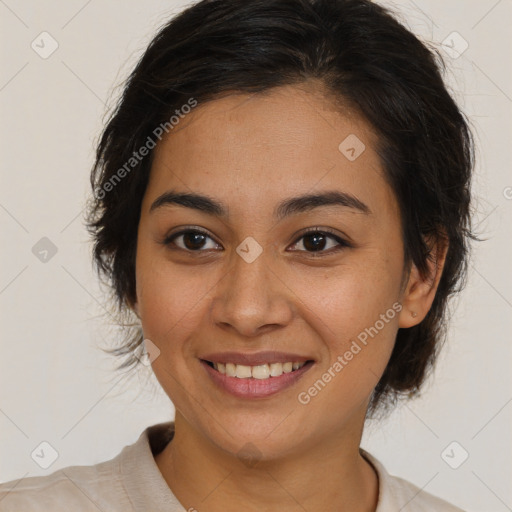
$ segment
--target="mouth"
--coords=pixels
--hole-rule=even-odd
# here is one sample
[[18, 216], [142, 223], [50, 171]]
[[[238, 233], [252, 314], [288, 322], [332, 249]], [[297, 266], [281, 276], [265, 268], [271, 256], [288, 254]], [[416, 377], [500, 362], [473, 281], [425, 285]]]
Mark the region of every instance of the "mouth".
[[276, 361], [253, 365], [228, 362], [213, 361], [206, 359], [200, 359], [201, 364], [215, 385], [223, 391], [239, 398], [264, 398], [275, 394], [288, 388], [293, 385], [315, 364], [315, 360], [300, 358], [305, 360], [297, 361], [292, 360], [283, 362]]

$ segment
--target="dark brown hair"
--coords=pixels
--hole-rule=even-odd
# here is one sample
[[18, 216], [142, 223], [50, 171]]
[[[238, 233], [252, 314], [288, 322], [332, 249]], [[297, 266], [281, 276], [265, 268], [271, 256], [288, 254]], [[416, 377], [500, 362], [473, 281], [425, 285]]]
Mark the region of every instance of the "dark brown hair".
[[[468, 258], [468, 241], [472, 238], [470, 214], [470, 182], [473, 165], [473, 143], [468, 124], [443, 83], [444, 64], [438, 52], [423, 43], [393, 17], [388, 10], [368, 0], [203, 0], [186, 9], [165, 25], [154, 38], [124, 85], [123, 93], [101, 136], [91, 179], [94, 195], [89, 204], [87, 226], [94, 239], [94, 258], [101, 276], [106, 277], [115, 295], [119, 312], [128, 314], [130, 305], [136, 301], [135, 259], [140, 208], [152, 163], [152, 150], [143, 158], [139, 155], [142, 147], [151, 148], [160, 132], [172, 130], [171, 117], [192, 99], [201, 104], [233, 92], [260, 93], [279, 86], [298, 84], [316, 80], [331, 94], [353, 109], [371, 125], [379, 138], [378, 152], [401, 211], [406, 268], [413, 262], [424, 276], [428, 275], [429, 240], [450, 242], [445, 266], [434, 302], [425, 319], [417, 326], [399, 330], [389, 363], [372, 396], [369, 412], [392, 402], [400, 395], [417, 393], [444, 340], [448, 298], [464, 285]], [[110, 351], [124, 358], [118, 369], [137, 364], [142, 342], [141, 331], [137, 329], [122, 340], [122, 346]]]

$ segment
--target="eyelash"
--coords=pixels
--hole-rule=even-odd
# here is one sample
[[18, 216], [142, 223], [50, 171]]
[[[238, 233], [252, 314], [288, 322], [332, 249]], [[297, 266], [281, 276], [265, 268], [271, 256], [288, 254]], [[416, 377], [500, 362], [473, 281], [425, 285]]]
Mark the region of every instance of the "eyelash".
[[[336, 248], [331, 248], [327, 251], [323, 250], [317, 252], [302, 250], [296, 251], [305, 253], [312, 257], [316, 258], [330, 255], [336, 253], [345, 248], [353, 247], [351, 244], [337, 235], [331, 230], [327, 228], [315, 227], [307, 231], [300, 234], [298, 238], [292, 243], [292, 246], [300, 242], [300, 240], [308, 236], [317, 234], [324, 235], [330, 235], [326, 237], [336, 241], [340, 245]], [[175, 233], [174, 233], [166, 237], [163, 241], [163, 245], [168, 246], [174, 244], [174, 240], [180, 236], [192, 233], [201, 234], [213, 240], [213, 238], [204, 230], [197, 228], [188, 228]], [[191, 250], [180, 247], [173, 248], [173, 250], [179, 250], [194, 254], [195, 253], [202, 253], [208, 251], [200, 249], [196, 251]]]

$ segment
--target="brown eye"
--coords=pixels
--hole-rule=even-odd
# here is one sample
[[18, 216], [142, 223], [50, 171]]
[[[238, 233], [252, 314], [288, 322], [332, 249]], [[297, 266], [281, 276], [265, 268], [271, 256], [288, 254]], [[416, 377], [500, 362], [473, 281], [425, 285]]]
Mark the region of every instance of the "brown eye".
[[[327, 231], [314, 230], [303, 234], [293, 245], [293, 247], [298, 245], [301, 252], [316, 253], [331, 253], [339, 250], [344, 247], [349, 247], [348, 243], [338, 236], [331, 234]], [[300, 249], [300, 245], [303, 245], [304, 250]], [[334, 247], [335, 251], [331, 251]]]
[[[214, 249], [219, 245], [215, 243], [211, 237], [204, 232], [197, 230], [186, 230], [171, 235], [164, 240], [164, 245], [174, 245], [181, 249], [192, 252], [203, 252], [201, 250]], [[213, 242], [214, 247], [206, 247], [208, 238]]]

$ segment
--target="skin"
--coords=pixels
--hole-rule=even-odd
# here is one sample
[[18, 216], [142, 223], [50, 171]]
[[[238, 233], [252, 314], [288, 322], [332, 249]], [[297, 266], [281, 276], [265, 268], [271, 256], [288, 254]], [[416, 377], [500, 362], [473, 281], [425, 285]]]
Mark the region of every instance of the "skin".
[[[154, 459], [169, 486], [186, 509], [216, 511], [375, 511], [378, 497], [378, 477], [370, 464], [358, 453], [369, 398], [390, 357], [398, 329], [421, 323], [432, 303], [444, 262], [444, 253], [439, 254], [428, 279], [422, 279], [413, 265], [405, 280], [399, 208], [374, 148], [377, 140], [369, 125], [352, 111], [335, 105], [316, 83], [277, 88], [265, 94], [228, 96], [196, 107], [156, 148], [148, 186], [141, 207], [136, 263], [137, 302], [132, 306], [142, 322], [144, 334], [161, 352], [151, 365], [157, 378], [176, 408], [175, 437]], [[315, 360], [315, 364], [295, 385], [265, 399], [240, 399], [215, 387], [199, 361], [201, 354], [224, 351], [252, 353], [267, 350], [293, 352]], [[277, 221], [272, 215], [276, 204], [290, 197], [329, 189], [350, 193], [368, 206], [370, 214], [342, 206], [324, 206]], [[364, 329], [371, 326], [398, 301], [403, 307], [306, 406], [296, 398], [323, 375]], [[221, 218], [178, 205], [168, 205], [149, 212], [154, 199], [170, 190], [205, 194], [227, 205], [230, 216]], [[352, 245], [346, 248], [330, 237], [316, 253], [298, 231], [329, 228]], [[182, 236], [166, 247], [161, 241], [184, 226], [205, 229], [210, 236], [194, 246]], [[338, 145], [352, 133], [365, 144], [365, 151], [352, 162], [339, 151]], [[235, 250], [250, 235], [264, 250], [251, 264], [242, 259]], [[239, 457], [250, 445], [255, 454], [251, 464]]]

